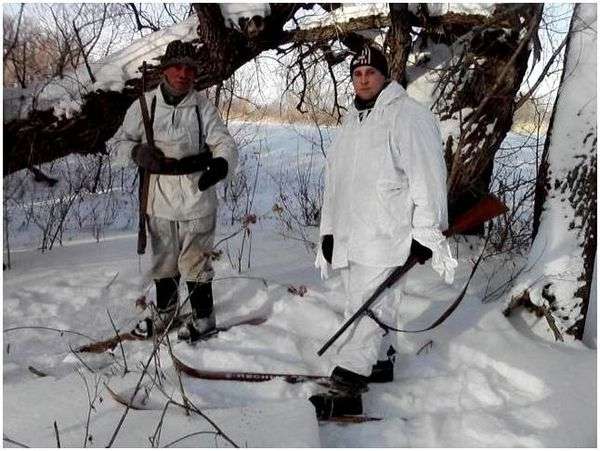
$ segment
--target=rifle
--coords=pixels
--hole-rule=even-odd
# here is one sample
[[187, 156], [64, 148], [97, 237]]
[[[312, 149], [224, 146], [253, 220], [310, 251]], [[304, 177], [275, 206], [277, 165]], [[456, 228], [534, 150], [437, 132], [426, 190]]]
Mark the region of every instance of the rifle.
[[[138, 167], [139, 181], [139, 188], [138, 192], [139, 206], [138, 238], [137, 245], [137, 251], [138, 255], [144, 254], [147, 242], [146, 231], [146, 213], [150, 175], [144, 168]], [[141, 93], [139, 100], [143, 123], [145, 131], [147, 144], [154, 146], [153, 125], [149, 114], [145, 94], [146, 82], [146, 61], [143, 61], [142, 70], [142, 76]]]
[[[458, 217], [452, 226], [442, 233], [447, 237], [462, 233], [471, 229], [507, 211], [507, 207], [498, 199], [492, 195], [487, 195], [473, 207]], [[367, 300], [338, 330], [325, 344], [317, 353], [320, 356], [337, 340], [348, 327], [364, 314], [366, 314], [369, 308], [385, 290], [391, 287], [414, 266], [418, 263], [418, 258], [411, 253], [404, 265], [395, 268], [385, 281], [381, 283]], [[440, 323], [436, 321], [436, 325]]]

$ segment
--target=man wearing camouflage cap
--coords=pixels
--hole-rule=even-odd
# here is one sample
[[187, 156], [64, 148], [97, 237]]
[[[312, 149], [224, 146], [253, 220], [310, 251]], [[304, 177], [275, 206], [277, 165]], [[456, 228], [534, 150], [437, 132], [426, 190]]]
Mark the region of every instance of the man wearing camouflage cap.
[[148, 231], [152, 250], [152, 266], [149, 274], [155, 280], [157, 314], [143, 319], [132, 332], [141, 337], [149, 337], [166, 326], [178, 310], [178, 287], [181, 276], [185, 280], [192, 309], [192, 318], [177, 332], [180, 339], [194, 341], [215, 328], [215, 318], [212, 294], [213, 271], [209, 256], [214, 243], [217, 208], [216, 184], [235, 172], [238, 153], [235, 143], [215, 108], [205, 96], [192, 88], [198, 73], [198, 55], [192, 43], [176, 40], [169, 43], [161, 60], [162, 81], [156, 89], [145, 94], [154, 136], [154, 145], [147, 144], [140, 105], [137, 101], [128, 109], [122, 125], [113, 138], [117, 154], [128, 156], [138, 165], [150, 173], [146, 211]]

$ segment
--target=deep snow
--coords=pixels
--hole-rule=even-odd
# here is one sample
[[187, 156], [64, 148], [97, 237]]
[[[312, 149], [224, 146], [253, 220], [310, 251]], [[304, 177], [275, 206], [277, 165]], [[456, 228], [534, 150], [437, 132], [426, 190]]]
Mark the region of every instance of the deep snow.
[[[188, 397], [240, 445], [276, 447], [503, 447], [510, 446], [549, 447], [596, 446], [596, 351], [579, 344], [550, 343], [531, 332], [532, 323], [544, 321], [519, 313], [508, 319], [502, 315], [502, 301], [481, 303], [485, 293], [506, 281], [515, 262], [495, 258], [484, 262], [459, 309], [440, 327], [428, 333], [399, 335], [394, 383], [374, 384], [364, 396], [365, 413], [384, 420], [357, 425], [317, 424], [306, 398], [318, 388], [314, 384], [292, 385], [277, 381], [258, 383], [199, 381], [182, 376], [183, 387]], [[41, 254], [32, 240], [33, 226], [11, 232], [22, 249], [11, 253], [12, 269], [4, 272], [4, 433], [7, 438], [32, 446], [55, 446], [54, 420], [63, 445], [82, 446], [89, 404], [83, 379], [73, 368], [77, 366], [93, 392], [95, 376], [117, 391], [135, 386], [135, 373], [122, 378], [121, 353], [82, 357], [90, 368], [102, 368], [93, 375], [68, 350], [89, 340], [78, 335], [41, 329], [8, 329], [20, 326], [42, 326], [78, 332], [99, 339], [113, 334], [107, 310], [121, 331], [130, 329], [140, 314], [134, 302], [147, 287], [143, 272], [149, 267], [147, 255], [138, 261], [133, 223], [120, 219], [116, 228], [105, 226], [97, 243], [88, 229], [78, 236], [74, 228], [63, 246]], [[238, 275], [224, 254], [216, 263], [215, 295], [218, 323], [265, 315], [268, 321], [258, 326], [240, 326], [194, 347], [172, 340], [173, 350], [183, 361], [207, 369], [236, 369], [323, 374], [328, 366], [328, 353], [319, 359], [315, 352], [340, 324], [343, 300], [339, 276], [322, 282], [313, 266], [314, 257], [299, 240], [284, 238], [271, 210], [280, 186], [276, 177], [287, 173], [287, 193], [292, 192], [296, 171], [314, 161], [313, 177], [319, 178], [319, 150], [286, 127], [271, 125], [249, 131], [238, 124], [237, 139], [257, 131], [260, 138], [242, 150], [248, 157], [248, 174], [260, 163], [260, 177], [252, 210], [260, 219], [252, 229], [251, 270]], [[398, 302], [407, 327], [415, 329], [430, 325], [460, 291], [480, 250], [477, 241], [454, 243], [460, 264], [455, 283], [447, 287], [428, 265], [412, 270]], [[155, 389], [151, 394], [151, 410], [130, 412], [118, 437], [117, 446], [150, 446], [148, 439], [155, 431], [167, 399]], [[89, 428], [93, 446], [106, 446], [124, 409], [110, 398], [101, 382]], [[160, 442], [163, 446], [187, 434], [212, 429], [197, 417], [185, 417], [180, 408], [172, 405], [168, 408]], [[166, 391], [180, 400], [178, 382], [166, 348], [159, 353]], [[124, 347], [128, 368], [135, 369], [147, 358], [152, 343], [125, 343]], [[228, 446], [224, 439], [204, 434], [177, 443], [182, 446]], [[238, 227], [227, 225], [227, 208], [221, 209], [220, 238]], [[289, 293], [288, 287], [307, 286], [304, 297]], [[231, 256], [239, 246], [239, 236], [230, 245]], [[314, 240], [314, 227], [305, 231]], [[35, 375], [33, 371], [47, 373], [46, 378]], [[127, 196], [117, 189], [116, 198]]]

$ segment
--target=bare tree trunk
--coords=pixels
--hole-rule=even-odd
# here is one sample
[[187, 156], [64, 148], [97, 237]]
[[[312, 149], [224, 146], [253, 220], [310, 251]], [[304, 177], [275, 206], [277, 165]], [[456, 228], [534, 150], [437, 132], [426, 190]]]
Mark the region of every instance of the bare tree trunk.
[[[67, 120], [59, 120], [53, 115], [52, 110], [34, 111], [27, 119], [12, 121], [4, 125], [4, 175], [35, 165], [46, 163], [73, 153], [91, 154], [105, 152], [105, 141], [112, 137], [120, 125], [127, 109], [140, 93], [141, 87], [140, 78], [127, 81], [123, 92], [97, 91], [84, 96], [81, 114]], [[228, 78], [240, 67], [265, 50], [275, 48], [291, 36], [283, 31], [283, 24], [302, 6], [298, 4], [276, 4], [271, 7], [273, 14], [266, 20], [263, 31], [250, 39], [239, 31], [225, 27], [219, 4], [196, 4], [195, 9], [198, 16], [198, 37], [203, 44], [201, 58], [201, 71], [195, 89], [204, 89]], [[153, 89], [160, 81], [159, 68], [149, 68], [147, 89]]]
[[596, 143], [597, 139], [596, 116], [596, 4], [576, 4], [566, 46], [565, 62], [558, 95], [551, 118], [536, 187], [533, 241], [526, 274], [521, 279], [513, 291], [513, 305], [522, 302], [551, 315], [561, 340], [567, 333], [578, 339], [582, 338], [592, 282], [596, 250], [597, 166]]
[[[363, 39], [355, 32], [376, 27], [390, 26], [390, 35], [386, 43], [390, 50], [392, 77], [402, 80], [411, 43], [410, 26], [421, 27], [426, 47], [436, 41], [448, 44], [462, 37], [451, 65], [442, 71], [424, 66], [429, 73], [442, 74], [436, 82], [434, 111], [444, 120], [460, 123], [446, 140], [451, 182], [450, 203], [452, 213], [465, 209], [488, 188], [494, 154], [510, 128], [515, 93], [522, 80], [529, 54], [529, 45], [534, 35], [541, 10], [541, 5], [501, 5], [492, 17], [450, 13], [435, 17], [410, 14], [405, 5], [392, 5], [390, 17], [380, 14], [320, 28], [286, 31], [283, 27], [303, 4], [270, 4], [271, 14], [265, 18], [258, 34], [247, 35], [244, 31], [226, 27], [218, 4], [194, 4], [194, 10], [198, 18], [198, 41], [202, 43], [201, 67], [196, 89], [202, 89], [215, 85], [228, 78], [240, 67], [266, 50], [278, 48], [287, 43], [304, 44], [309, 51], [317, 51], [332, 40], [340, 40], [351, 47]], [[127, 81], [122, 92], [97, 91], [84, 97], [81, 113], [68, 120], [55, 118], [51, 111], [33, 111], [28, 119], [7, 123], [4, 129], [4, 175], [75, 153], [96, 153], [105, 151], [104, 142], [113, 135], [121, 123], [126, 110], [141, 91], [140, 78], [135, 78]], [[148, 70], [148, 89], [154, 88], [160, 81], [159, 67], [154, 66]]]
[[408, 4], [394, 3], [390, 3], [390, 14], [391, 24], [386, 37], [386, 45], [388, 48], [388, 60], [390, 72], [390, 78], [397, 81], [404, 87], [406, 87], [406, 77], [405, 75], [408, 58], [412, 46], [411, 25], [410, 16], [408, 10]]
[[[526, 71], [532, 45], [536, 43], [537, 32], [544, 4], [497, 4], [491, 17], [481, 18], [478, 26], [473, 26], [472, 20], [458, 18], [451, 22], [443, 22], [431, 32], [419, 36], [422, 55], [432, 55], [421, 58], [413, 70], [408, 84], [414, 81], [421, 85], [429, 84], [429, 93], [433, 111], [439, 116], [445, 131], [445, 150], [448, 167], [449, 211], [451, 220], [469, 208], [488, 192], [493, 170], [493, 159], [502, 142], [511, 129], [515, 98]], [[426, 22], [435, 19], [424, 16], [422, 20]], [[424, 83], [421, 78], [429, 78]]]

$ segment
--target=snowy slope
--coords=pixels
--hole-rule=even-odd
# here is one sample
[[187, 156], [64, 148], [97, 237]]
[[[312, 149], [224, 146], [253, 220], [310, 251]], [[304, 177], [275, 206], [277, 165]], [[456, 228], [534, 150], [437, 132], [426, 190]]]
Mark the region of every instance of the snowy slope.
[[[313, 384], [291, 385], [278, 381], [255, 383], [201, 381], [182, 377], [185, 394], [217, 424], [247, 446], [414, 447], [596, 446], [596, 352], [580, 344], [568, 345], [545, 342], [529, 332], [528, 317], [503, 318], [501, 302], [480, 303], [489, 282], [495, 287], [507, 277], [505, 263], [491, 260], [480, 270], [461, 306], [445, 324], [430, 333], [399, 336], [395, 382], [371, 386], [364, 398], [366, 415], [382, 417], [383, 421], [353, 425], [321, 424], [318, 429], [305, 398], [319, 389]], [[123, 233], [97, 242], [73, 242], [44, 254], [27, 249], [12, 254], [13, 269], [4, 273], [4, 432], [10, 439], [30, 445], [56, 446], [52, 421], [56, 421], [64, 443], [79, 444], [84, 437], [88, 399], [82, 378], [73, 372], [78, 361], [68, 350], [89, 340], [72, 333], [61, 334], [45, 329], [6, 330], [18, 326], [43, 326], [70, 330], [102, 339], [113, 334], [107, 311], [121, 330], [129, 330], [139, 314], [133, 302], [143, 290], [147, 256], [137, 262], [134, 233]], [[185, 362], [207, 369], [237, 369], [325, 374], [329, 367], [328, 353], [317, 359], [315, 351], [340, 323], [343, 297], [338, 276], [322, 283], [312, 265], [312, 256], [296, 240], [286, 240], [277, 233], [273, 222], [262, 221], [253, 228], [252, 270], [239, 276], [224, 258], [216, 263], [215, 299], [219, 324], [265, 314], [269, 319], [261, 325], [237, 327], [195, 347], [173, 341], [173, 351]], [[461, 266], [454, 286], [447, 288], [428, 266], [413, 269], [401, 299], [401, 313], [408, 328], [417, 329], [430, 324], [461, 289], [477, 251], [462, 244], [457, 248]], [[148, 437], [154, 433], [166, 401], [155, 389], [152, 393], [154, 411], [132, 411], [118, 437], [120, 446], [148, 446]], [[95, 446], [105, 446], [123, 411], [99, 385], [102, 402], [92, 414], [89, 428]], [[122, 360], [120, 349], [113, 355], [85, 356], [87, 366], [102, 369], [99, 376], [116, 390], [135, 385], [131, 377], [121, 379], [122, 368], [113, 362]], [[212, 430], [205, 424], [191, 423], [175, 405], [168, 408], [161, 444], [199, 430]], [[124, 347], [128, 368], [135, 369], [147, 358], [151, 343], [127, 343]], [[179, 389], [167, 349], [159, 354], [167, 390], [177, 398]], [[183, 446], [227, 446], [213, 435], [179, 443]], [[287, 292], [288, 285], [308, 287], [304, 297]], [[86, 369], [79, 369], [93, 387], [93, 376]], [[44, 427], [32, 428], [31, 412], [36, 412], [36, 422]], [[40, 379], [29, 367], [50, 375]]]
[[[489, 265], [483, 269], [458, 311], [440, 328], [430, 333], [400, 336], [394, 383], [374, 385], [364, 397], [367, 415], [384, 417], [383, 421], [353, 426], [321, 425], [318, 439], [311, 435], [311, 418], [298, 412], [307, 406], [301, 402], [318, 388], [312, 384], [292, 385], [281, 382], [247, 383], [200, 381], [183, 377], [184, 390], [197, 406], [211, 415], [222, 428], [232, 430], [250, 414], [252, 428], [244, 428], [238, 437], [252, 437], [250, 429], [272, 424], [271, 441], [248, 442], [258, 446], [305, 446], [364, 447], [595, 446], [596, 353], [584, 347], [547, 343], [527, 332], [522, 319], [505, 320], [499, 303], [479, 302], [489, 276], [499, 269]], [[339, 323], [342, 298], [338, 277], [322, 284], [313, 270], [311, 259], [299, 245], [276, 236], [272, 230], [260, 230], [255, 235], [256, 264], [252, 271], [240, 278], [223, 263], [218, 263], [215, 295], [219, 323], [237, 318], [268, 314], [268, 321], [258, 326], [240, 326], [196, 347], [174, 342], [173, 351], [184, 361], [206, 369], [238, 369], [323, 374], [329, 363], [314, 353]], [[134, 235], [100, 242], [75, 244], [41, 256], [31, 251], [14, 254], [14, 269], [4, 275], [4, 326], [31, 325], [65, 328], [99, 337], [112, 335], [106, 309], [125, 331], [136, 315], [133, 301], [140, 293]], [[82, 380], [72, 372], [77, 361], [68, 351], [70, 346], [85, 343], [87, 339], [71, 334], [62, 335], [47, 330], [25, 329], [4, 333], [4, 432], [10, 438], [30, 445], [53, 446], [52, 422], [56, 420], [65, 439], [78, 444], [85, 428], [86, 397]], [[461, 249], [461, 272], [455, 285], [447, 290], [430, 268], [414, 269], [401, 302], [408, 327], [417, 328], [431, 322], [458, 291], [468, 272], [469, 251]], [[123, 410], [100, 388], [104, 402], [92, 416], [90, 430], [97, 446], [103, 446]], [[154, 429], [166, 401], [158, 399], [155, 412], [133, 414], [120, 444], [141, 447]], [[151, 343], [129, 343], [124, 346], [128, 367], [135, 368], [147, 358]], [[185, 435], [192, 426], [176, 421], [182, 413], [172, 406], [164, 434], [166, 441]], [[167, 350], [162, 351], [161, 360], [170, 392], [179, 393]], [[123, 387], [119, 368], [113, 364], [103, 377], [112, 387]], [[121, 357], [117, 349], [115, 356], [84, 357], [88, 366], [104, 366]], [[303, 298], [287, 292], [287, 284], [307, 284], [308, 292]], [[298, 423], [272, 420], [272, 412], [298, 415]], [[28, 433], [31, 411], [37, 411], [36, 422], [47, 426]], [[243, 409], [264, 409], [264, 421]], [[54, 375], [42, 378], [33, 375], [29, 367]], [[266, 277], [266, 284], [250, 277]], [[418, 352], [430, 340], [433, 344]], [[275, 401], [277, 407], [264, 407]]]

